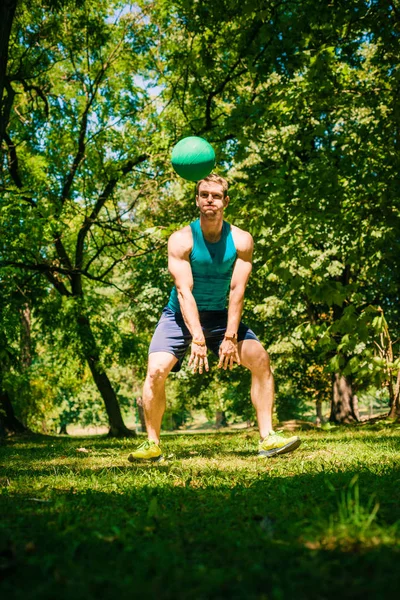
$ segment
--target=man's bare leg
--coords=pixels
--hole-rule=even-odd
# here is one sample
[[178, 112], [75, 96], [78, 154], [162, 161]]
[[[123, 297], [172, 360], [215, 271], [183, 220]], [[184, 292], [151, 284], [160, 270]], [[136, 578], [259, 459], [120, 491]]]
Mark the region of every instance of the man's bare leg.
[[242, 364], [250, 370], [252, 375], [251, 398], [256, 410], [259, 429], [261, 439], [259, 445], [258, 458], [270, 457], [294, 451], [299, 447], [301, 441], [298, 436], [293, 436], [288, 438], [280, 434], [269, 435], [272, 431], [272, 415], [274, 400], [274, 382], [268, 354], [257, 340], [245, 340], [238, 345], [239, 354]]
[[244, 340], [238, 344], [238, 350], [241, 364], [250, 370], [252, 379], [251, 388], [251, 399], [256, 411], [257, 418], [261, 440], [264, 439], [272, 430], [272, 414], [274, 402], [274, 381], [270, 366], [269, 356], [261, 344], [256, 340]]
[[160, 434], [162, 418], [166, 408], [165, 384], [167, 377], [174, 366], [177, 362], [177, 358], [173, 355], [167, 352], [154, 352], [149, 355], [148, 362], [148, 368], [143, 390], [143, 404], [148, 438], [158, 444], [160, 441]]

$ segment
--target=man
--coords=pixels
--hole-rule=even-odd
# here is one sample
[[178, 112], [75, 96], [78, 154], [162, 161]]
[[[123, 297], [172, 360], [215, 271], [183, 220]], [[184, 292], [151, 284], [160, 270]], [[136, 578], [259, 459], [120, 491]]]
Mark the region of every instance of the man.
[[[256, 411], [261, 439], [259, 443], [258, 455], [268, 457], [293, 451], [301, 444], [298, 436], [287, 438], [272, 432], [272, 413], [274, 398], [274, 384], [270, 366], [269, 356], [254, 333], [241, 322], [245, 291], [252, 267], [253, 238], [249, 233], [223, 220], [224, 210], [229, 204], [228, 183], [224, 178], [212, 174], [197, 183], [196, 203], [201, 218], [171, 235], [168, 244], [168, 266], [175, 283], [168, 304], [164, 309], [149, 347], [148, 368], [143, 391], [143, 400], [148, 439], [127, 458], [132, 462], [145, 459], [161, 461], [160, 434], [162, 417], [166, 407], [165, 390], [166, 379], [171, 370], [178, 372], [187, 349], [191, 346], [189, 364], [195, 373], [209, 370], [207, 355], [208, 348], [219, 356], [219, 368], [232, 369], [234, 362], [251, 370], [251, 398]], [[226, 305], [229, 290], [228, 310]]]

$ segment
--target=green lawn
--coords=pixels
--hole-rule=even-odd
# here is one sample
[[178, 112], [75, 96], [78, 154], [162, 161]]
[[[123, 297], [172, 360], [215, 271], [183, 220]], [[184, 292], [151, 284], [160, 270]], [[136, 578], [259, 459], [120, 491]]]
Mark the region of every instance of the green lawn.
[[3, 598], [36, 599], [145, 598], [165, 599], [254, 598], [267, 600], [345, 598], [382, 599], [396, 596], [400, 585], [400, 502], [400, 426], [375, 425], [301, 433], [303, 443], [295, 453], [272, 459], [256, 459], [257, 433], [249, 432], [164, 436], [165, 448], [174, 457], [159, 465], [133, 466], [125, 460], [133, 441], [98, 438], [62, 438], [41, 436], [10, 440], [0, 447], [0, 593]]

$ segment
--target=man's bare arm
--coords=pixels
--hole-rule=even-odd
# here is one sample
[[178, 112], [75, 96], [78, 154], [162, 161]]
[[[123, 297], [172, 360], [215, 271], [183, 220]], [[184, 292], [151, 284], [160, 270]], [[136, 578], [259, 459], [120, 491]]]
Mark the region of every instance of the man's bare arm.
[[[248, 232], [240, 231], [237, 235], [237, 240], [235, 240], [237, 251], [237, 257], [232, 275], [229, 298], [226, 336], [230, 337], [237, 334], [243, 309], [245, 289], [252, 270], [253, 238]], [[219, 366], [225, 368], [229, 367], [232, 368], [234, 362], [240, 363], [237, 348], [237, 341], [224, 339], [220, 348], [220, 357]]]
[[[194, 297], [192, 293], [193, 285], [193, 277], [189, 257], [192, 245], [191, 234], [190, 229], [186, 228], [176, 232], [170, 236], [168, 243], [168, 267], [175, 284], [178, 298], [183, 318], [193, 338], [191, 354], [189, 361], [189, 366], [193, 365], [193, 370], [202, 372], [204, 366], [208, 371], [207, 350], [203, 332], [200, 321], [197, 305]], [[198, 341], [200, 345], [196, 344]]]
[[199, 341], [205, 341], [200, 323], [198, 311], [196, 302], [192, 293], [193, 285], [193, 279], [189, 256], [191, 250], [190, 243], [190, 238], [185, 230], [180, 230], [171, 235], [168, 242], [168, 268], [176, 286], [178, 298], [184, 320], [193, 338]]
[[228, 311], [227, 336], [237, 332], [241, 318], [243, 307], [245, 290], [251, 273], [252, 267], [253, 241], [252, 236], [246, 232], [241, 232], [240, 243], [237, 247], [237, 259], [233, 271], [230, 288]]

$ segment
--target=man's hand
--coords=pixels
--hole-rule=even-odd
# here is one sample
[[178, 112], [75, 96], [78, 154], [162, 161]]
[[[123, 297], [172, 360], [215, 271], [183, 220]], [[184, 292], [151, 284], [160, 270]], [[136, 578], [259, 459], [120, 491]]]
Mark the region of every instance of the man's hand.
[[189, 360], [189, 367], [192, 367], [193, 373], [196, 373], [198, 368], [200, 375], [204, 369], [209, 372], [209, 368], [207, 356], [207, 345], [198, 345], [194, 340], [191, 345], [191, 354]]
[[221, 344], [219, 351], [219, 356], [220, 358], [218, 366], [219, 368], [223, 368], [226, 370], [227, 368], [232, 369], [235, 362], [240, 365], [240, 358], [239, 358], [237, 341], [224, 339]]

